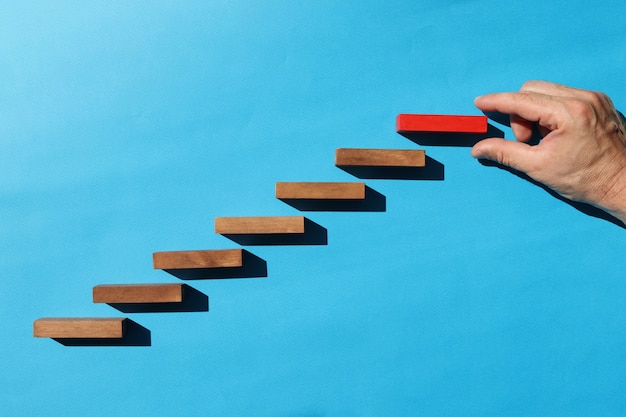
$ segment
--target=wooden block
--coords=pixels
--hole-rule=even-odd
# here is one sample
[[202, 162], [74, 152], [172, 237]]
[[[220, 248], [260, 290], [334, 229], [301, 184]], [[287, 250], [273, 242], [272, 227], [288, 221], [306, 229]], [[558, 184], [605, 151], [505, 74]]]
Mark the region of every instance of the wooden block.
[[464, 116], [442, 115], [412, 114], [399, 114], [396, 119], [396, 129], [398, 133], [416, 132], [417, 133], [435, 132], [444, 133], [472, 133], [479, 134], [488, 132], [488, 118], [485, 116]]
[[340, 148], [336, 149], [335, 162], [335, 166], [359, 166], [382, 167], [424, 167], [426, 163], [425, 150], [400, 150], [378, 149], [352, 149]]
[[120, 339], [124, 337], [125, 321], [128, 319], [122, 318], [43, 318], [34, 321], [34, 337], [50, 338], [95, 339]]
[[208, 250], [186, 251], [158, 252], [153, 253], [153, 265], [154, 269], [164, 269], [168, 270], [181, 269], [194, 269], [243, 267], [243, 249], [228, 249], [226, 250]]
[[359, 182], [354, 183], [346, 182], [276, 182], [276, 198], [283, 199], [301, 199], [322, 200], [326, 199], [339, 200], [361, 200], [365, 199], [365, 183]]
[[301, 234], [305, 233], [305, 218], [302, 216], [268, 216], [266, 217], [221, 217], [215, 218], [215, 233], [227, 235], [235, 235], [240, 234], [244, 235], [255, 234]]
[[93, 303], [107, 303], [111, 304], [120, 303], [181, 303], [183, 300], [183, 284], [121, 284], [117, 285], [100, 285], [93, 287]]

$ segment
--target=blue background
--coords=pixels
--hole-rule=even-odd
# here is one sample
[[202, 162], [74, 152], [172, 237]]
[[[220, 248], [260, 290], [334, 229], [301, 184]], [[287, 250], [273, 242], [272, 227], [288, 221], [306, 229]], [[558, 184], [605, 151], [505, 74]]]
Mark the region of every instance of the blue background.
[[[0, 309], [2, 320], [0, 413], [5, 416], [95, 416], [367, 416], [588, 415], [621, 416], [626, 415], [626, 294], [624, 229], [582, 213], [515, 175], [473, 161], [467, 147], [421, 147], [394, 132], [397, 113], [481, 114], [473, 107], [473, 97], [487, 92], [518, 89], [525, 79], [544, 79], [608, 93], [622, 109], [626, 108], [625, 2], [621, 1], [355, 1], [19, 1], [4, 1], [0, 9]], [[303, 213], [328, 229], [328, 246], [249, 247], [268, 264], [268, 278], [198, 281], [190, 284], [210, 297], [210, 312], [126, 315], [152, 331], [151, 347], [65, 347], [54, 340], [32, 338], [32, 322], [39, 317], [126, 316], [106, 305], [91, 304], [91, 287], [103, 283], [180, 282], [176, 277], [152, 269], [152, 251], [237, 248], [237, 244], [212, 232], [215, 216], [297, 215], [304, 214], [273, 197], [275, 181], [351, 181], [357, 179], [334, 166], [334, 149], [340, 147], [424, 149], [445, 167], [445, 181], [367, 180], [368, 185], [387, 197], [387, 212]]]

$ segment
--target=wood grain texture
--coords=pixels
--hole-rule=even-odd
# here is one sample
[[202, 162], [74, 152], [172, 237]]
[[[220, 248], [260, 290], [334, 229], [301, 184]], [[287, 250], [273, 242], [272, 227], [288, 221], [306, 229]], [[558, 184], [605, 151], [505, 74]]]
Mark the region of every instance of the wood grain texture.
[[110, 284], [106, 285], [100, 285], [93, 287], [93, 303], [181, 303], [183, 300], [183, 284]]
[[265, 217], [219, 217], [215, 219], [215, 234], [234, 235], [240, 234], [244, 235], [251, 234], [301, 234], [305, 233], [305, 218], [302, 216], [269, 216]]
[[326, 199], [339, 200], [360, 200], [365, 199], [365, 183], [361, 182], [276, 182], [276, 198], [283, 199], [301, 199], [322, 200]]
[[417, 114], [399, 114], [396, 119], [396, 131], [399, 133], [413, 132], [420, 133], [436, 132], [443, 133], [472, 133], [479, 134], [488, 132], [488, 118], [485, 116], [465, 116], [443, 115]]
[[34, 332], [34, 337], [51, 338], [74, 338], [79, 339], [83, 338], [94, 339], [119, 339], [124, 337], [124, 327], [125, 318], [43, 318], [35, 321], [33, 326]]
[[383, 167], [424, 167], [426, 164], [425, 150], [400, 150], [378, 149], [357, 149], [337, 148], [335, 156], [335, 166], [360, 166]]
[[169, 270], [180, 269], [191, 269], [241, 267], [243, 266], [243, 249], [229, 249], [225, 250], [207, 250], [185, 251], [157, 252], [153, 253], [153, 265], [154, 269], [165, 269]]

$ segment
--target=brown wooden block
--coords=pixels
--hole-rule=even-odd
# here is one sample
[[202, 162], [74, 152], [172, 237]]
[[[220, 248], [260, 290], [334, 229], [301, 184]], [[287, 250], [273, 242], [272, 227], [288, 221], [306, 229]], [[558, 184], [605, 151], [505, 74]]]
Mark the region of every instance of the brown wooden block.
[[425, 150], [401, 150], [379, 149], [356, 149], [336, 148], [335, 163], [336, 166], [360, 166], [383, 167], [424, 167], [426, 164]]
[[365, 199], [365, 183], [361, 182], [276, 182], [276, 198], [283, 199], [317, 199], [321, 200], [325, 199], [342, 200], [360, 200]]
[[181, 303], [183, 300], [183, 284], [124, 284], [114, 285], [111, 284], [107, 285], [100, 285], [93, 287], [93, 303], [108, 303], [112, 304], [117, 303]]
[[229, 235], [276, 234], [301, 234], [305, 233], [305, 218], [302, 216], [267, 216], [265, 217], [219, 217], [215, 218], [215, 233], [220, 234]]
[[120, 339], [124, 337], [125, 321], [128, 319], [122, 318], [43, 318], [35, 321], [33, 326], [34, 330], [34, 337], [50, 338], [95, 339]]
[[179, 269], [228, 268], [243, 267], [243, 249], [228, 249], [226, 250], [206, 250], [184, 251], [158, 252], [153, 253], [153, 265], [154, 269], [164, 269], [168, 270]]

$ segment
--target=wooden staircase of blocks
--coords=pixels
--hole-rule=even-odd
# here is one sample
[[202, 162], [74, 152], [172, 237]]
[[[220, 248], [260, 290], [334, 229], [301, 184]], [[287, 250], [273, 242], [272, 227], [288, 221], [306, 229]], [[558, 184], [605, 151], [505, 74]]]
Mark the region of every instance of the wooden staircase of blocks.
[[[208, 250], [153, 252], [153, 268], [165, 271], [182, 280], [243, 278], [267, 276], [267, 266], [265, 261], [244, 249]], [[33, 321], [34, 336], [38, 338], [51, 338], [66, 346], [151, 346], [150, 331], [129, 318], [43, 318]], [[106, 303], [124, 313], [208, 311], [208, 297], [187, 284], [177, 283], [159, 284], [106, 284], [94, 286], [92, 295], [94, 303]], [[260, 217], [215, 217], [215, 233], [223, 235], [243, 245], [262, 245], [325, 244], [324, 235], [325, 229], [303, 216], [264, 216]], [[363, 204], [373, 192], [364, 182], [277, 182], [275, 197], [301, 210], [347, 211], [376, 208]], [[338, 148], [335, 153], [335, 165], [358, 177], [367, 176], [368, 170], [391, 170], [386, 178], [396, 178], [409, 170], [421, 170], [426, 166], [427, 158], [424, 150], [366, 149]], [[487, 116], [460, 116], [400, 114], [396, 120], [396, 131], [404, 135], [445, 133], [467, 135], [485, 135], [488, 131]]]

